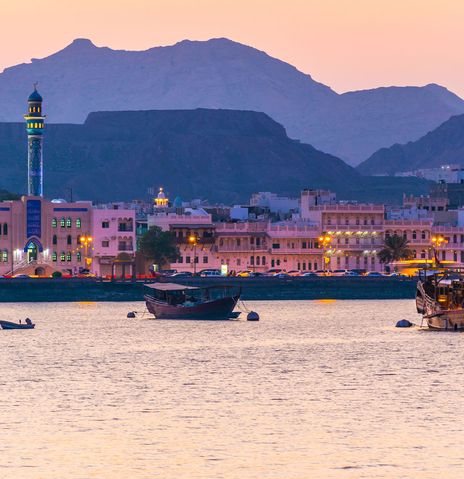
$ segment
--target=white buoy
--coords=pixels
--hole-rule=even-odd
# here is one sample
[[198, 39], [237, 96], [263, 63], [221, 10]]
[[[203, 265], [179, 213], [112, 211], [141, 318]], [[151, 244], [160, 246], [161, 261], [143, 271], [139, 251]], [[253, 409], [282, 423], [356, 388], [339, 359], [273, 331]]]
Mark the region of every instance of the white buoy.
[[258, 313], [254, 312], [255, 311], [250, 311], [247, 316], [247, 321], [259, 321], [259, 317]]

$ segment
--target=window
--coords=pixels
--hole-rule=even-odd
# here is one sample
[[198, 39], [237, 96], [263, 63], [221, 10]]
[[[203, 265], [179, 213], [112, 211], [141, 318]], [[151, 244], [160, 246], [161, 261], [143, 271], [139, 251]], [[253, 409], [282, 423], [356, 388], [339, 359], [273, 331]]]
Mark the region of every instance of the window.
[[69, 251], [66, 255], [66, 261], [70, 262], [72, 259], [71, 251], [70, 253]]
[[102, 247], [106, 247], [105, 248], [109, 247], [109, 240], [102, 240]]
[[81, 227], [81, 218], [77, 218], [76, 221], [76, 228], [80, 229]]
[[8, 262], [8, 251], [6, 250], [5, 249], [2, 253], [2, 258], [3, 262]]
[[280, 249], [280, 244], [278, 243], [273, 243], [272, 246], [273, 249]]
[[261, 264], [264, 266], [266, 263], [266, 257], [264, 256], [262, 256], [262, 259]]
[[258, 265], [259, 267], [260, 263], [260, 258], [258, 255], [256, 258], [256, 265]]
[[208, 256], [203, 256], [203, 263], [206, 264], [208, 263]]
[[446, 251], [442, 251], [442, 260], [446, 260]]
[[71, 228], [72, 226], [72, 222], [71, 218], [68, 217], [66, 221], [66, 226], [67, 228]]
[[422, 231], [421, 235], [421, 239], [426, 239], [426, 232], [424, 231]]
[[81, 262], [82, 257], [81, 256], [81, 252], [77, 252], [76, 254], [76, 258], [78, 262]]
[[241, 246], [241, 239], [239, 238], [236, 239], [236, 244], [238, 247]]
[[67, 245], [71, 245], [72, 243], [72, 239], [71, 235], [68, 235], [67, 238]]
[[179, 256], [177, 260], [178, 263], [183, 263], [183, 257], [181, 256]]
[[57, 218], [53, 218], [52, 221], [52, 227], [55, 228], [57, 227]]
[[81, 244], [81, 235], [78, 235], [76, 241], [78, 246], [79, 245]]
[[60, 257], [60, 261], [64, 262], [66, 258], [66, 257], [64, 252], [61, 252]]
[[57, 243], [57, 235], [53, 235], [52, 242], [53, 245], [56, 245]]
[[102, 228], [104, 229], [109, 228], [109, 221], [102, 221]]
[[3, 235], [8, 235], [8, 225], [9, 224], [5, 223], [3, 225]]
[[241, 260], [239, 257], [236, 261], [237, 266], [240, 266], [241, 264]]
[[52, 261], [55, 262], [57, 261], [57, 254], [58, 253], [54, 252], [52, 254]]
[[63, 228], [65, 227], [65, 218], [61, 218], [60, 221], [60, 227]]
[[417, 232], [414, 230], [412, 233], [412, 239], [415, 240], [417, 239]]
[[306, 249], [307, 247], [307, 242], [303, 241], [305, 242], [302, 242], [302, 249]]
[[190, 256], [186, 256], [185, 261], [186, 259], [186, 263], [191, 263], [191, 257]]

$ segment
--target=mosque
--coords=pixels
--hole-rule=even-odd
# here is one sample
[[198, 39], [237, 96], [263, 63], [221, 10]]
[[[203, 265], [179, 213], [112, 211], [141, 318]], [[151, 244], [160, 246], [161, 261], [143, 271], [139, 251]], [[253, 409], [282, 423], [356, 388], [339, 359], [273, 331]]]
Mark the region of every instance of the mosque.
[[28, 138], [27, 151], [27, 180], [28, 194], [15, 201], [4, 201], [0, 203], [0, 275], [15, 275], [22, 274], [42, 276], [49, 276], [55, 271], [73, 275], [89, 271], [98, 276], [114, 275], [129, 267], [128, 272], [134, 273], [135, 240], [135, 214], [134, 210], [98, 209], [93, 207], [91, 201], [66, 202], [65, 200], [49, 200], [44, 198], [43, 139], [45, 128], [45, 116], [43, 110], [43, 100], [34, 83], [34, 90], [28, 98], [28, 110], [25, 119]]

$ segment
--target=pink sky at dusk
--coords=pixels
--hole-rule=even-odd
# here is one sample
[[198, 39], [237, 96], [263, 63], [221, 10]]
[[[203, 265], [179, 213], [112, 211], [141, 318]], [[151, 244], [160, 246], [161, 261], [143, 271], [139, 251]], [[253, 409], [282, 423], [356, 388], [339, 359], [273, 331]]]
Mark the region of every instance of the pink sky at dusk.
[[392, 85], [421, 85], [429, 83], [439, 83], [464, 97], [464, 57], [462, 53], [462, 25], [464, 21], [464, 2], [460, 0], [78, 0], [42, 0], [36, 3], [0, 0], [0, 15], [2, 19], [0, 69], [46, 56], [66, 46], [75, 38], [83, 37], [91, 39], [97, 46], [107, 46], [115, 49], [142, 50], [155, 46], [172, 44], [184, 39], [203, 40], [215, 37], [225, 37], [255, 47], [292, 64], [315, 79], [330, 86], [338, 92]]

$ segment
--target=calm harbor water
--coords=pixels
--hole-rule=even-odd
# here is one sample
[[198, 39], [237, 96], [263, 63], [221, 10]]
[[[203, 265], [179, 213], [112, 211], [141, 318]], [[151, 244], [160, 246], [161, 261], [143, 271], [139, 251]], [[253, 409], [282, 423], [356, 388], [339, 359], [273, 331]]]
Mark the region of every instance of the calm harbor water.
[[16, 320], [28, 316], [37, 321], [35, 331], [0, 331], [1, 362], [0, 445], [0, 475], [1, 479], [58, 478], [204, 479], [401, 478], [464, 478], [463, 420], [464, 400], [464, 334], [394, 329], [394, 323], [403, 317], [418, 322], [413, 300], [383, 301], [288, 301], [248, 303], [261, 314], [261, 321], [199, 322], [157, 321], [126, 319], [127, 310], [143, 310], [143, 303], [100, 303], [0, 304], [0, 318]]

